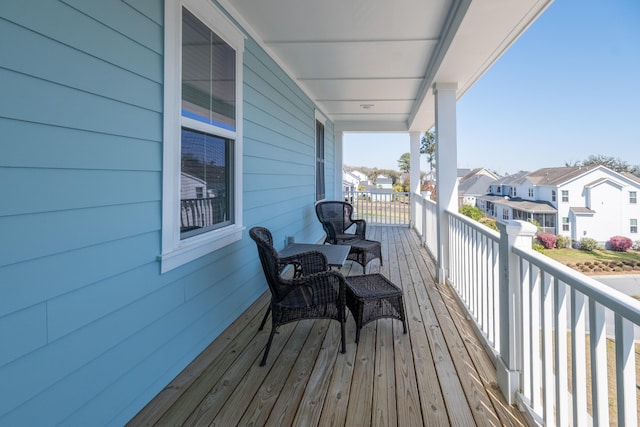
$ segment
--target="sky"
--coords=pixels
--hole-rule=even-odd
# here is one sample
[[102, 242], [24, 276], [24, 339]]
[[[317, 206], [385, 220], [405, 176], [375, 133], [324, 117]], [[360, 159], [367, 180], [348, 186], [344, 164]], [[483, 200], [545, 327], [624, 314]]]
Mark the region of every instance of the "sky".
[[[632, 166], [640, 165], [640, 0], [556, 0], [457, 103], [458, 168], [484, 167], [505, 175], [523, 170], [533, 171], [539, 168], [562, 166], [585, 160], [592, 155], [601, 155], [622, 160]], [[409, 150], [409, 134], [345, 134], [343, 142], [343, 161], [345, 165], [397, 170], [399, 157]], [[423, 156], [420, 170], [429, 170]]]

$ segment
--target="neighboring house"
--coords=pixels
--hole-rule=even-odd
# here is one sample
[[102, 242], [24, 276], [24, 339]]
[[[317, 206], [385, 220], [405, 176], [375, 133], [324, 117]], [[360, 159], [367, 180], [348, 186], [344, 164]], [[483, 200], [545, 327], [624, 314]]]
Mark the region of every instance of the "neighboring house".
[[370, 184], [370, 181], [368, 176], [364, 173], [360, 171], [356, 170], [353, 171], [351, 171], [351, 174], [355, 176], [359, 181], [360, 186], [361, 185], [366, 185]]
[[483, 168], [478, 168], [470, 171], [458, 181], [459, 206], [467, 205], [472, 206], [477, 206], [477, 197], [486, 195], [491, 185], [501, 177]]
[[472, 172], [472, 169], [466, 168], [457, 168], [457, 175], [458, 179], [462, 178]]
[[[496, 173], [489, 170], [485, 168], [474, 168], [476, 169], [469, 170], [466, 174], [461, 177], [459, 182], [462, 183], [468, 180], [473, 177], [478, 176], [485, 176], [490, 178], [494, 180], [498, 180], [502, 177]], [[459, 173], [462, 169], [458, 169]]]
[[365, 173], [356, 170], [350, 171], [343, 169], [343, 173], [342, 177], [343, 183], [343, 191], [345, 200], [353, 202], [351, 194], [361, 189], [371, 188], [369, 179]]
[[575, 242], [584, 237], [592, 238], [603, 244], [615, 235], [622, 235], [638, 241], [638, 219], [640, 219], [640, 208], [638, 204], [638, 195], [640, 191], [640, 179], [630, 174], [618, 173], [603, 166], [594, 167], [572, 167], [544, 168], [491, 185], [492, 193], [480, 198], [479, 205], [491, 216], [504, 220], [513, 219], [536, 220], [545, 231], [570, 237]]
[[497, 179], [490, 184], [489, 193], [493, 195], [499, 195], [513, 197], [517, 197], [517, 188], [521, 183], [524, 178], [529, 172], [524, 171], [520, 171], [520, 172]]
[[343, 168], [343, 173], [342, 177], [343, 183], [343, 191], [345, 194], [357, 191], [360, 184], [361, 180], [356, 171], [348, 171]]
[[376, 185], [378, 188], [385, 189], [392, 189], [393, 187], [393, 182], [392, 178], [388, 177], [385, 175], [379, 175], [376, 179]]
[[206, 193], [208, 193], [207, 189], [207, 185], [206, 181], [189, 174], [182, 172], [180, 178], [180, 196], [181, 200], [188, 199], [200, 199], [206, 197], [212, 197]]

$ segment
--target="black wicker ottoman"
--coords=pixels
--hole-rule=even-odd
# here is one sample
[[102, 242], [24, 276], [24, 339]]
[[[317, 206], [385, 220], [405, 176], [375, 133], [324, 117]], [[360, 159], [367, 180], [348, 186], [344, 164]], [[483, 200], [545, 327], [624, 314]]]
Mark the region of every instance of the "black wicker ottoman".
[[359, 263], [363, 268], [363, 273], [366, 266], [371, 260], [378, 258], [380, 261], [380, 265], [382, 265], [381, 247], [381, 243], [377, 241], [365, 239], [353, 239], [351, 240], [347, 240], [342, 244], [351, 246], [351, 248], [347, 259]]
[[356, 324], [356, 343], [359, 342], [360, 331], [363, 326], [371, 321], [383, 318], [394, 318], [402, 321], [404, 333], [407, 332], [402, 290], [381, 274], [368, 274], [364, 275], [352, 276], [345, 277], [347, 287], [346, 298], [347, 306], [354, 317]]

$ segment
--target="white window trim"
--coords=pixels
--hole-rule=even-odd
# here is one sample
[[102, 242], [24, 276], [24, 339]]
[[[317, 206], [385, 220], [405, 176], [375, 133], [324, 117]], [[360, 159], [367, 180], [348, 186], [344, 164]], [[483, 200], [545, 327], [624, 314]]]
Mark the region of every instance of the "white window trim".
[[[243, 152], [242, 125], [243, 83], [242, 72], [243, 68], [244, 34], [208, 0], [165, 0], [164, 67], [164, 95], [162, 229], [161, 274], [171, 270], [241, 239], [243, 230], [242, 209], [242, 176]], [[179, 221], [180, 190], [181, 126], [181, 75], [181, 45], [182, 23], [181, 9], [184, 5], [236, 51], [236, 132], [231, 135], [219, 135], [234, 138], [234, 224], [180, 241]]]

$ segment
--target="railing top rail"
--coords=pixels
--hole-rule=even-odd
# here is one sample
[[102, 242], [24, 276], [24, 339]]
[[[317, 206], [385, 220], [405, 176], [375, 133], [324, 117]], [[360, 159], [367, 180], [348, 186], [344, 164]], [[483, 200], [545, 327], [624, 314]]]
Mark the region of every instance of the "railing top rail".
[[600, 282], [531, 249], [526, 249], [514, 247], [513, 253], [533, 264], [542, 270], [583, 294], [593, 299], [602, 305], [632, 322], [636, 325], [640, 325], [640, 301], [637, 300]]
[[489, 238], [499, 243], [500, 237], [500, 233], [466, 216], [454, 211], [448, 210], [446, 212], [451, 216], [458, 220], [463, 222], [470, 227]]

